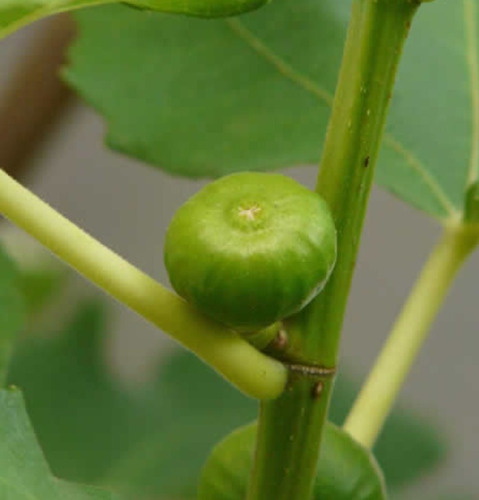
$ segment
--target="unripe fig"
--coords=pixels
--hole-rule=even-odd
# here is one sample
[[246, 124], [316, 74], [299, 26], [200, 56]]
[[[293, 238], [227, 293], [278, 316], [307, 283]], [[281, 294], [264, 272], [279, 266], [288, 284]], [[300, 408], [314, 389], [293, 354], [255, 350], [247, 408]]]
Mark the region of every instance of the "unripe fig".
[[205, 314], [230, 327], [242, 332], [254, 331], [267, 326], [302, 309], [322, 289], [330, 274], [336, 259], [336, 231], [328, 206], [321, 197], [290, 178], [277, 174], [245, 172], [226, 176], [204, 187], [181, 207], [174, 216], [166, 234], [165, 251], [165, 263], [171, 283], [177, 293]]
[[[317, 467], [312, 500], [383, 500], [387, 498], [383, 475], [372, 453], [358, 443], [347, 433], [329, 422], [324, 427], [320, 458]], [[257, 424], [253, 423], [233, 431], [214, 448], [203, 469], [198, 490], [198, 500], [245, 500], [253, 461]]]

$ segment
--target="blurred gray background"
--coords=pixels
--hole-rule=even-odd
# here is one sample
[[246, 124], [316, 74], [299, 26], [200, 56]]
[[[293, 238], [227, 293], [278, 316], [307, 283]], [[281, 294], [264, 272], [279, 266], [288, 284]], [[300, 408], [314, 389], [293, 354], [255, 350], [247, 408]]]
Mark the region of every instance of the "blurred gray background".
[[[105, 124], [92, 110], [76, 103], [63, 118], [59, 128], [41, 147], [24, 181], [34, 192], [110, 247], [165, 284], [167, 280], [162, 260], [162, 248], [165, 229], [176, 208], [203, 184], [171, 176], [108, 150], [101, 144]], [[444, 428], [450, 442], [451, 453], [448, 462], [410, 491], [410, 499], [435, 498], [449, 491], [466, 491], [479, 498], [479, 478], [477, 473], [479, 458], [479, 400], [477, 358], [479, 351], [479, 321], [477, 305], [479, 270], [479, 255], [475, 254], [469, 261], [458, 277], [432, 332], [402, 392], [400, 400]], [[366, 375], [425, 258], [440, 235], [440, 228], [435, 222], [379, 189], [374, 189], [365, 227], [361, 249], [344, 328], [341, 363], [361, 378]], [[111, 300], [113, 310], [109, 357], [114, 371], [129, 385], [148, 376], [157, 360], [176, 346], [173, 342], [134, 313]], [[36, 25], [6, 39], [0, 45], [0, 91], [40, 25]], [[306, 185], [314, 186], [315, 167], [298, 167], [286, 172]]]

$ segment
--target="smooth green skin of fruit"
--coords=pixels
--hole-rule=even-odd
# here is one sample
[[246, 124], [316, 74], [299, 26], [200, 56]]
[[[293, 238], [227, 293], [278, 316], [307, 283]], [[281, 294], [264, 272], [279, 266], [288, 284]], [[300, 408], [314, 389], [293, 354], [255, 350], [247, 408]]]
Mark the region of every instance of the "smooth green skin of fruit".
[[222, 17], [240, 14], [254, 10], [269, 2], [269, 0], [190, 0], [179, 2], [176, 0], [130, 0], [125, 3], [134, 6], [138, 8], [156, 10], [163, 12], [182, 13], [189, 15], [209, 18]]
[[[346, 432], [328, 422], [325, 426], [321, 451], [313, 493], [313, 500], [383, 500], [387, 499], [383, 476], [375, 459], [371, 452], [360, 445]], [[198, 492], [198, 500], [245, 500], [248, 482], [252, 465], [257, 427], [256, 422], [235, 430], [214, 448], [202, 472]]]
[[206, 186], [185, 203], [174, 216], [167, 231], [165, 246], [165, 263], [171, 283], [177, 293], [205, 314], [228, 326], [241, 332], [256, 331], [300, 310], [322, 289], [330, 274], [336, 260], [336, 232], [330, 212], [324, 200], [289, 177], [277, 174], [246, 172], [226, 176]]

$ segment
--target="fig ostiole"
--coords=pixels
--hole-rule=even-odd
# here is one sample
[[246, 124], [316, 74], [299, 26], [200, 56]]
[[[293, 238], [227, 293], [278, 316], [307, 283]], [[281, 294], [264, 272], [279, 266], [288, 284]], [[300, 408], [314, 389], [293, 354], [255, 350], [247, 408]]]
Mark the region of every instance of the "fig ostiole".
[[164, 253], [165, 264], [172, 286], [178, 294], [206, 315], [242, 333], [257, 331], [297, 312], [310, 302], [323, 287], [332, 271], [336, 257], [336, 230], [327, 203], [317, 194], [284, 175], [248, 172], [226, 176], [206, 186], [179, 208], [167, 230]]

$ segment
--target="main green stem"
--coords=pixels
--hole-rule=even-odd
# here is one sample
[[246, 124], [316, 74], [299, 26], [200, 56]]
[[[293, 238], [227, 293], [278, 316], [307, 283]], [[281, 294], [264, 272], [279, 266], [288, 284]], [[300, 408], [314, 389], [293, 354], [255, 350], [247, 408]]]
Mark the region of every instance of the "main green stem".
[[[342, 63], [316, 189], [326, 200], [331, 208], [338, 232], [338, 258], [335, 269], [326, 287], [313, 303], [286, 324], [290, 343], [285, 355], [289, 361], [304, 367], [293, 371], [287, 389], [278, 399], [261, 403], [255, 460], [247, 500], [308, 500], [311, 496], [319, 453], [322, 428], [326, 418], [333, 377], [321, 373], [324, 368], [334, 369], [337, 359], [341, 330], [375, 166], [388, 108], [402, 49], [419, 2], [407, 0], [354, 0]], [[308, 370], [312, 365], [317, 370]]]
[[386, 343], [364, 385], [343, 427], [358, 441], [367, 447], [372, 447], [376, 440], [404, 381], [420, 349], [427, 337], [428, 333], [458, 270], [479, 242], [479, 228], [462, 225], [447, 227], [445, 233], [431, 254], [397, 320]]

